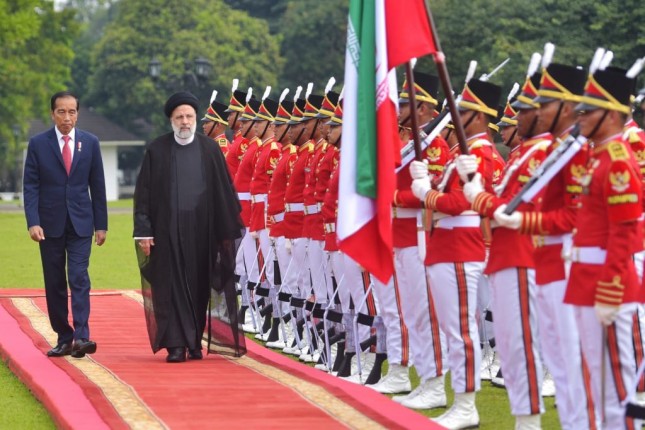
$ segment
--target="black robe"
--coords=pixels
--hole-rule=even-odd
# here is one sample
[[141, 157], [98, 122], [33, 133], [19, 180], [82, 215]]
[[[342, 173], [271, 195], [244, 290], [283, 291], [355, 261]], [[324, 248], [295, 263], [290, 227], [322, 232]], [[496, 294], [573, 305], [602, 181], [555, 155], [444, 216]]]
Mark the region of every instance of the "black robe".
[[234, 273], [236, 253], [243, 230], [240, 214], [240, 205], [227, 169], [224, 157], [215, 143], [203, 134], [196, 133], [193, 143], [183, 146], [176, 142], [172, 133], [168, 133], [149, 143], [136, 184], [134, 200], [134, 237], [154, 237], [154, 244], [149, 257], [144, 256], [141, 250], [136, 246], [141, 276], [147, 327], [153, 352], [168, 347], [200, 348], [205, 326], [210, 351], [241, 357], [246, 351], [244, 337], [237, 311], [237, 298]]

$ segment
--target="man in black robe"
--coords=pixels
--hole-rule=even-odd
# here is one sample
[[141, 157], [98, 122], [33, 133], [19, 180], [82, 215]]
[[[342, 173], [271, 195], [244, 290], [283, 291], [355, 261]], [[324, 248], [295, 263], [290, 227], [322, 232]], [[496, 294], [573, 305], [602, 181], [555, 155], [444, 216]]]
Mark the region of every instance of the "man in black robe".
[[207, 351], [237, 356], [243, 355], [246, 351], [243, 333], [237, 317], [237, 298], [234, 279], [235, 257], [243, 227], [240, 217], [240, 205], [221, 151], [213, 141], [195, 130], [199, 100], [190, 93], [180, 92], [172, 95], [165, 104], [164, 111], [174, 130], [157, 138], [148, 144], [135, 189], [134, 204], [134, 232], [141, 276], [147, 327], [153, 352], [167, 348], [167, 362], [184, 362], [188, 351], [188, 359], [202, 359], [202, 339], [206, 330]]

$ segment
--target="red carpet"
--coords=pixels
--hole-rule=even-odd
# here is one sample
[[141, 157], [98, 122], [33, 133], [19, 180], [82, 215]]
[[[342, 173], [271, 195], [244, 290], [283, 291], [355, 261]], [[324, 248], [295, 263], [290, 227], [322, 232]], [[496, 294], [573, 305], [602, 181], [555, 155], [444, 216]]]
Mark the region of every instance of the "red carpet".
[[56, 343], [56, 337], [49, 326], [44, 298], [39, 290], [0, 290], [0, 356], [46, 407], [59, 427], [72, 429], [133, 428], [206, 428], [249, 429], [294, 428], [303, 426], [308, 429], [357, 428], [440, 428], [426, 418], [399, 405], [371, 389], [349, 383], [284, 357], [252, 342], [247, 341], [248, 355], [239, 359], [232, 359], [209, 354], [204, 360], [177, 364], [165, 364], [165, 353], [153, 355], [150, 349], [139, 294], [131, 291], [99, 292], [92, 295], [91, 336], [99, 345], [97, 353], [83, 359], [64, 358], [48, 359], [44, 353]]

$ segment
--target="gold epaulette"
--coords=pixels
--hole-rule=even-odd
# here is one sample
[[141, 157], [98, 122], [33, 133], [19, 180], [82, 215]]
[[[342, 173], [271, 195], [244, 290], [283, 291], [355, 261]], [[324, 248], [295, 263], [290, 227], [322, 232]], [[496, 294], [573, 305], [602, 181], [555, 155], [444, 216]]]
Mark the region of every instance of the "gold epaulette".
[[228, 146], [228, 140], [225, 138], [219, 138], [218, 137], [217, 142], [220, 147], [224, 147]]
[[627, 139], [630, 144], [634, 144], [639, 142], [642, 140], [641, 139], [637, 130], [633, 129], [630, 129], [628, 132]]
[[607, 149], [612, 160], [612, 161], [628, 159], [628, 152], [626, 148], [624, 143], [617, 141], [613, 141], [608, 143]]
[[473, 142], [473, 143], [468, 145], [469, 150], [472, 149], [476, 149], [480, 148], [484, 146], [491, 146], [492, 144], [488, 141], [484, 139], [478, 139], [474, 141]]
[[289, 150], [289, 154], [296, 154], [297, 152], [297, 147], [294, 145], [290, 145]]
[[274, 139], [271, 143], [271, 150], [279, 150], [280, 148], [275, 140]]

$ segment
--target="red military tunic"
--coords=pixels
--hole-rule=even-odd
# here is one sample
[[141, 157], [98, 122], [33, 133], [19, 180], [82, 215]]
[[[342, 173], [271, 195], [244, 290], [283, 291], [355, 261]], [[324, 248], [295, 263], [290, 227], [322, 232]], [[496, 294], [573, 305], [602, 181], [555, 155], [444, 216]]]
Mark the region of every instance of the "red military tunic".
[[498, 185], [501, 181], [503, 176], [502, 176], [506, 166], [506, 163], [494, 144], [492, 146], [493, 168], [493, 186]]
[[[482, 231], [479, 224], [479, 217], [476, 213], [468, 214], [463, 212], [471, 210], [471, 205], [466, 199], [463, 193], [463, 187], [452, 162], [447, 165], [441, 182], [439, 186], [440, 191], [430, 190], [426, 196], [425, 203], [426, 207], [435, 211], [434, 218], [438, 219], [427, 244], [427, 255], [425, 265], [431, 265], [439, 263], [485, 261], [485, 250]], [[487, 191], [492, 192], [493, 165], [492, 154], [492, 143], [488, 140], [487, 133], [480, 133], [468, 139], [469, 152], [477, 157], [478, 165], [478, 171], [481, 175], [484, 186]], [[444, 228], [443, 226], [452, 222], [462, 225], [454, 228]]]
[[[562, 244], [561, 235], [570, 233], [574, 228], [577, 211], [577, 206], [582, 190], [582, 182], [586, 168], [589, 147], [585, 144], [569, 163], [559, 172], [552, 179], [534, 201], [536, 212], [525, 212], [519, 231], [525, 233], [534, 235], [535, 250], [534, 255], [536, 267], [536, 284], [542, 285], [565, 279], [565, 266], [561, 256], [562, 252]], [[547, 155], [557, 147], [559, 140], [555, 139], [547, 151]], [[564, 141], [571, 130], [567, 130], [560, 138]]]
[[257, 158], [257, 153], [259, 140], [256, 136], [249, 143], [240, 162], [234, 181], [234, 185], [238, 193], [242, 209], [241, 214], [242, 221], [246, 227], [250, 227], [251, 211], [250, 186]]
[[255, 165], [250, 185], [251, 201], [251, 212], [250, 231], [258, 231], [266, 228], [265, 208], [272, 177], [281, 154], [281, 145], [272, 137], [258, 143]]
[[[645, 131], [643, 131], [633, 119], [630, 119], [625, 126], [623, 137], [629, 144], [635, 157], [640, 169], [641, 176], [645, 179]], [[644, 208], [645, 210], [645, 199], [643, 199]]]
[[235, 178], [239, 165], [244, 153], [248, 146], [248, 140], [242, 136], [241, 132], [237, 131], [235, 134], [233, 141], [229, 147], [226, 156], [226, 161], [229, 172], [232, 178]]
[[270, 229], [270, 236], [275, 237], [284, 236], [283, 223], [285, 215], [285, 194], [288, 181], [295, 162], [297, 159], [297, 152], [298, 148], [292, 144], [287, 144], [282, 147], [282, 154], [273, 174], [268, 194], [267, 206], [268, 226]]
[[315, 196], [317, 178], [316, 171], [318, 164], [325, 154], [329, 145], [324, 139], [320, 139], [316, 144], [314, 148], [314, 155], [309, 159], [309, 163], [305, 170], [305, 187], [303, 192], [305, 208], [304, 226], [303, 233], [304, 236], [315, 240], [324, 240], [324, 230], [318, 202]]
[[292, 239], [303, 237], [304, 217], [304, 201], [303, 192], [305, 188], [305, 169], [314, 153], [314, 143], [310, 140], [298, 148], [298, 157], [295, 163], [287, 184], [285, 195], [285, 215], [283, 229], [285, 238]]
[[324, 224], [325, 232], [325, 242], [324, 249], [331, 252], [335, 251], [339, 251], [336, 232], [336, 227], [338, 208], [339, 182], [340, 170], [338, 167], [338, 157], [335, 157], [336, 162], [333, 167], [333, 170], [328, 185], [328, 187], [323, 199], [321, 212]]
[[[396, 248], [405, 248], [417, 245], [417, 224], [416, 215], [414, 210], [423, 208], [423, 203], [411, 192], [411, 186], [412, 180], [407, 166], [397, 172], [397, 188], [394, 194], [392, 215], [393, 217], [393, 246]], [[439, 178], [443, 173], [444, 167], [452, 157], [446, 141], [442, 137], [438, 136], [431, 143], [423, 153], [424, 159], [428, 161], [428, 166], [429, 174], [435, 178]]]
[[[516, 154], [508, 164], [504, 176], [496, 189], [496, 194], [484, 192], [479, 194], [473, 202], [473, 209], [483, 216], [492, 219], [496, 209], [503, 204], [508, 204], [529, 180], [535, 171], [546, 157], [546, 153], [551, 142], [551, 134], [545, 133], [522, 142], [518, 147]], [[515, 230], [501, 227], [492, 229], [492, 240], [489, 257], [485, 271], [486, 275], [514, 267], [535, 268], [533, 253], [534, 249], [532, 238]], [[522, 212], [535, 209], [533, 203], [523, 203], [517, 209]]]
[[[628, 144], [619, 134], [596, 146], [591, 154], [588, 165], [582, 184], [584, 188], [577, 217], [571, 258], [573, 262], [565, 296], [565, 303], [584, 306], [593, 306], [595, 302], [617, 306], [623, 303], [640, 302], [644, 299], [632, 259], [632, 254], [642, 249], [642, 230], [638, 220], [642, 212], [642, 179], [637, 162]], [[589, 258], [599, 259], [593, 265]]]
[[[318, 163], [315, 173], [316, 179], [314, 197], [318, 206], [320, 214], [319, 213], [320, 226], [322, 229], [323, 237], [317, 236], [315, 240], [325, 240], [325, 222], [322, 215], [322, 205], [329, 187], [331, 176], [336, 169], [338, 165], [340, 157], [340, 150], [336, 147], [330, 144], [328, 144], [326, 151]], [[318, 226], [315, 226], [316, 233], [320, 233]]]

